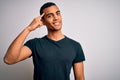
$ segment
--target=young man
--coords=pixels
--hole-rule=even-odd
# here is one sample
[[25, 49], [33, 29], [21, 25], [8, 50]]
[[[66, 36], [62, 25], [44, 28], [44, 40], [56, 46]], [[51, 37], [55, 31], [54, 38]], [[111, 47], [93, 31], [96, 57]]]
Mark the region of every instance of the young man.
[[[79, 43], [67, 37], [63, 34], [61, 30], [62, 26], [62, 17], [60, 13], [60, 11], [56, 4], [51, 2], [47, 2], [49, 3], [46, 3], [41, 7], [40, 12], [41, 15], [37, 17], [25, 28], [11, 44], [7, 51], [7, 52], [4, 58], [4, 62], [8, 64], [14, 64], [27, 58], [31, 56], [33, 57], [34, 69], [34, 80], [70, 80], [69, 75], [70, 77], [70, 73], [71, 67], [73, 67], [75, 78], [75, 80], [84, 80], [84, 69], [83, 62], [85, 59], [83, 51]], [[28, 41], [23, 45], [24, 42], [29, 33], [39, 27], [43, 27], [41, 26], [46, 25], [48, 32], [49, 33], [45, 36], [41, 38], [35, 38]]]

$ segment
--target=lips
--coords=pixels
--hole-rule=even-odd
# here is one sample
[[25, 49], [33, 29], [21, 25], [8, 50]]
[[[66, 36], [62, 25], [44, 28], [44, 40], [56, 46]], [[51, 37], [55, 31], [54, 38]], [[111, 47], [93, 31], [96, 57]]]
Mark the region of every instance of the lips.
[[60, 22], [58, 20], [57, 22], [53, 22], [54, 25], [60, 25]]

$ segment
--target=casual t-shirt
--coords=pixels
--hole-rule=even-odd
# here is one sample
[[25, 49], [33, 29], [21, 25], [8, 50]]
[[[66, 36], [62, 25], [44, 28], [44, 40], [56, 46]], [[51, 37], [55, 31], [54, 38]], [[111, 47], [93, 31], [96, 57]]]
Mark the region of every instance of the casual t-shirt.
[[81, 62], [85, 60], [85, 57], [82, 49], [80, 44], [77, 42], [65, 36], [66, 37], [58, 41], [55, 41], [50, 39], [46, 36], [45, 36], [41, 38], [35, 38], [30, 40], [25, 43], [25, 46], [29, 47], [31, 49], [32, 53], [33, 60], [34, 66], [34, 80], [70, 80], [70, 74], [71, 68], [74, 63]]

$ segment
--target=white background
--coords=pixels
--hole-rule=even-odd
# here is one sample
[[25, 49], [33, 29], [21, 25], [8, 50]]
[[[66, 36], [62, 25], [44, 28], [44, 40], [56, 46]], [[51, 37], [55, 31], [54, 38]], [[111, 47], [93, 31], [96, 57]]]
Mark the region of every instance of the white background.
[[[16, 37], [33, 19], [35, 17], [39, 16], [39, 10], [42, 4], [46, 2], [47, 1], [52, 1], [56, 3], [59, 7], [61, 11], [63, 18], [63, 27], [62, 29], [64, 34], [69, 37], [81, 43], [82, 46], [86, 57], [86, 61], [84, 62], [85, 70], [85, 76], [86, 80], [120, 80], [120, 59], [119, 61], [120, 53], [120, 4], [120, 0], [69, 0], [0, 0], [0, 80], [32, 80], [33, 78], [33, 67], [32, 58], [27, 59], [23, 61], [13, 65], [7, 65], [3, 62], [3, 58], [9, 45]], [[47, 34], [46, 28], [42, 27], [29, 34], [29, 35], [26, 40], [28, 40], [35, 37], [41, 37]], [[73, 72], [71, 72], [71, 80], [74, 80], [73, 76]]]

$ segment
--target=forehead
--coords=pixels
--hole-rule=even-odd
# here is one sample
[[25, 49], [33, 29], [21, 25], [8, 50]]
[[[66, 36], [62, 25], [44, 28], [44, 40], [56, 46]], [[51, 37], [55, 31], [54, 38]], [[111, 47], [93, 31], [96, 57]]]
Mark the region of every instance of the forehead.
[[54, 13], [60, 10], [59, 9], [56, 5], [52, 5], [54, 6], [51, 6], [47, 8], [46, 7], [43, 11], [43, 13], [47, 14], [48, 13]]

